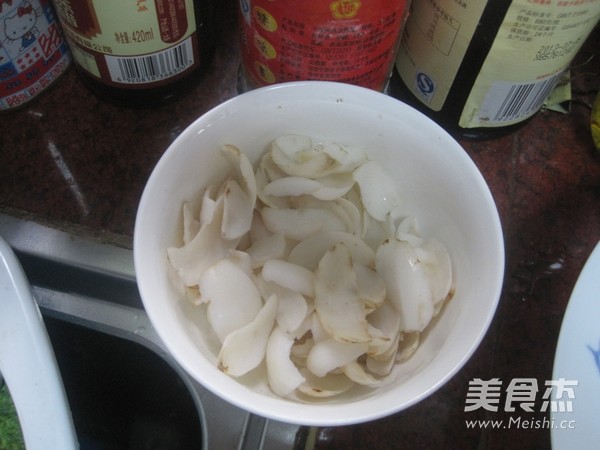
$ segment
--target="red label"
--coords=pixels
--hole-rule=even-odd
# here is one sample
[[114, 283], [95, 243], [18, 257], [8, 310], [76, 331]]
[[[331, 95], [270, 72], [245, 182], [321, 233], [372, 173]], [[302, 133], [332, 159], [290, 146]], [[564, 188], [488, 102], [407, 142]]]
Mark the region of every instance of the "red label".
[[90, 0], [55, 0], [57, 12], [61, 19], [64, 26], [69, 26], [79, 34], [88, 38], [92, 38], [101, 33], [101, 29], [98, 20], [93, 2]]
[[188, 27], [186, 6], [183, 0], [155, 0], [155, 4], [157, 12], [161, 38], [164, 43], [174, 43], [184, 36]]
[[39, 36], [38, 41], [43, 52], [44, 58], [49, 59], [56, 51], [64, 42], [64, 38], [59, 27], [57, 23], [51, 23], [48, 28], [48, 32]]
[[278, 82], [301, 80], [321, 80], [345, 82], [383, 91], [390, 74], [399, 38], [408, 10], [409, 0], [328, 0], [306, 0], [301, 2], [286, 0], [241, 0], [242, 50], [244, 68], [252, 83], [258, 87]]

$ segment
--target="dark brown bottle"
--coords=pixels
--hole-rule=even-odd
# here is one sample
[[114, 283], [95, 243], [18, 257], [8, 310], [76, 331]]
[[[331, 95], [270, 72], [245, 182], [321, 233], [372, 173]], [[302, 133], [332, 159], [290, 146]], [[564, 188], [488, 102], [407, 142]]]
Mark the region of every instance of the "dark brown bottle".
[[76, 68], [87, 86], [102, 98], [127, 106], [138, 107], [154, 107], [173, 99], [184, 93], [197, 83], [210, 63], [213, 51], [213, 0], [139, 0], [135, 2], [124, 2], [120, 0], [91, 0], [84, 2], [73, 0], [54, 0], [57, 12], [71, 48]]
[[474, 1], [438, 0], [434, 2], [414, 0], [398, 54], [390, 88], [390, 94], [412, 105], [426, 114], [453, 134], [468, 138], [494, 137], [519, 127], [540, 110], [546, 98], [563, 77], [571, 61], [600, 18], [600, 2], [569, 2], [514, 0]]

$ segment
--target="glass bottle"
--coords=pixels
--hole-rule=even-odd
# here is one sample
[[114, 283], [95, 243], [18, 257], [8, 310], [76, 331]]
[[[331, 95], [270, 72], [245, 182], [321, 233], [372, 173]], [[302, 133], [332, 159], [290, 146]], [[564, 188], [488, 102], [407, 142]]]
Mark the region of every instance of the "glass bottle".
[[419, 109], [453, 133], [466, 137], [490, 137], [513, 130], [539, 111], [550, 92], [563, 78], [571, 61], [600, 19], [600, 0], [493, 0], [414, 0], [396, 60], [391, 94]]
[[213, 48], [213, 0], [141, 0], [133, 1], [111, 0], [90, 0], [83, 2], [75, 0], [53, 0], [71, 48], [76, 67], [86, 85], [100, 96], [127, 106], [146, 107], [157, 106], [183, 93], [197, 82], [211, 60]]

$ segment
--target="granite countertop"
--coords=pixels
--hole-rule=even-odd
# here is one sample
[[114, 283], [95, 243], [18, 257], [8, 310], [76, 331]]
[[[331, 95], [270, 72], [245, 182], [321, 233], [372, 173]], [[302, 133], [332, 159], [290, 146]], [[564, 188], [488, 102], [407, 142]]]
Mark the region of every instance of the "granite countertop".
[[[541, 386], [552, 377], [554, 355], [563, 315], [579, 272], [600, 237], [600, 152], [595, 149], [590, 132], [590, 106], [600, 84], [600, 54], [588, 59], [600, 46], [600, 30], [596, 30], [582, 51], [572, 72], [574, 100], [568, 114], [544, 110], [518, 130], [497, 139], [477, 141], [459, 140], [480, 169], [490, 187], [500, 213], [506, 245], [506, 270], [505, 283], [498, 311], [484, 341], [462, 370], [434, 394], [404, 412], [368, 424], [318, 429], [316, 448], [515, 448], [550, 448], [549, 429], [516, 429], [467, 428], [465, 421], [476, 419], [507, 420], [520, 414], [502, 411], [463, 411], [470, 380], [499, 378], [506, 384], [517, 378], [536, 379]], [[238, 94], [236, 85], [239, 62], [234, 12], [222, 11], [216, 50], [210, 69], [190, 92], [176, 102], [154, 109], [141, 110], [118, 107], [94, 95], [82, 83], [73, 67], [50, 89], [25, 108], [0, 117], [0, 212], [125, 247], [131, 247], [136, 209], [146, 180], [165, 149], [186, 126], [208, 109]], [[528, 419], [545, 417], [539, 410], [521, 415]]]

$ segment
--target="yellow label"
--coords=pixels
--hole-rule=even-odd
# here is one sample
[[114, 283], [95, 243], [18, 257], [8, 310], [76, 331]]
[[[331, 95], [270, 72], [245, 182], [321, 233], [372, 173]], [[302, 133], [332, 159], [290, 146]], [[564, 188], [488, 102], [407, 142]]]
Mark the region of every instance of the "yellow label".
[[600, 0], [551, 0], [537, 1], [517, 0], [512, 3], [484, 63], [466, 103], [459, 123], [460, 127], [494, 127], [510, 125], [521, 121], [535, 114], [543, 104], [544, 100], [558, 81], [560, 77], [597, 23], [600, 18]]
[[434, 111], [439, 111], [443, 105], [461, 64], [488, 0], [461, 1], [449, 0], [422, 0], [412, 2], [411, 13], [405, 27], [403, 38], [396, 58], [396, 68], [407, 87]]
[[597, 95], [593, 105], [591, 117], [591, 122], [590, 124], [592, 136], [594, 143], [597, 149], [600, 150], [600, 93]]
[[101, 76], [95, 57], [91, 54], [83, 50], [76, 46], [71, 47], [73, 57], [80, 65], [84, 69], [91, 74], [97, 77]]
[[95, 52], [123, 56], [139, 55], [161, 51], [188, 37], [196, 31], [193, 0], [89, 0], [82, 2], [78, 0], [55, 0], [57, 12], [68, 37], [82, 47]]
[[361, 6], [361, 2], [358, 0], [336, 0], [330, 4], [330, 9], [332, 13], [332, 17], [335, 19], [349, 19], [354, 18], [357, 14]]
[[115, 86], [132, 85], [140, 86], [165, 82], [188, 72], [199, 64], [195, 54], [195, 40], [196, 26], [193, 0], [54, 0], [57, 12], [72, 48], [75, 61], [91, 75]]
[[253, 9], [255, 21], [266, 31], [269, 32], [275, 32], [278, 28], [278, 24], [276, 20], [266, 9], [256, 5]]

